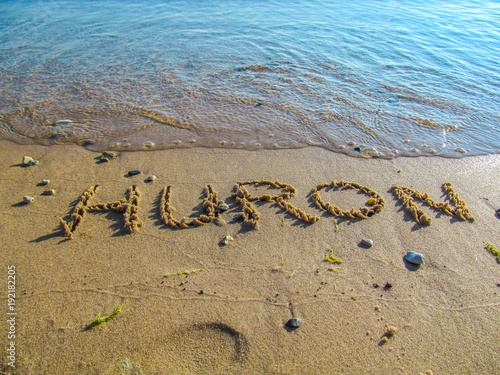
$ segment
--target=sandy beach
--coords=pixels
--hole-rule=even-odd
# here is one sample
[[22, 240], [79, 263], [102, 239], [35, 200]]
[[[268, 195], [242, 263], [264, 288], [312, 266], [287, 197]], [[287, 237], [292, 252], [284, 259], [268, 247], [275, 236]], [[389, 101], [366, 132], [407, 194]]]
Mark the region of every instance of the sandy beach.
[[[0, 140], [1, 183], [0, 188], [0, 220], [2, 307], [0, 330], [3, 372], [10, 374], [426, 374], [500, 374], [500, 264], [485, 247], [489, 243], [500, 250], [500, 220], [494, 213], [500, 206], [500, 155], [450, 159], [435, 157], [380, 159], [354, 158], [317, 148], [253, 151], [203, 148], [119, 153], [116, 159], [100, 163], [99, 154], [74, 145], [53, 146], [19, 145]], [[310, 192], [318, 185], [336, 180], [360, 184], [378, 193], [384, 201], [383, 208], [367, 219], [337, 218], [316, 206]], [[307, 224], [272, 201], [251, 203], [260, 214], [257, 230], [240, 220], [241, 205], [232, 196], [238, 181], [277, 181], [295, 187], [295, 192], [286, 202], [320, 220]], [[63, 232], [58, 219], [68, 221], [83, 192], [99, 184], [88, 206], [127, 199], [127, 189], [134, 185], [140, 193], [137, 215], [141, 225], [136, 232], [127, 233], [124, 213], [116, 211], [87, 212], [69, 240]], [[431, 219], [431, 225], [419, 225], [390, 188], [394, 185], [417, 190], [439, 203], [449, 201], [441, 186], [449, 181], [476, 221], [459, 220], [414, 198], [413, 202]], [[170, 185], [175, 220], [198, 218], [205, 214], [202, 204], [206, 185], [210, 185], [229, 209], [219, 213], [220, 221], [183, 229], [169, 227], [161, 219], [162, 190]], [[320, 197], [345, 211], [367, 207], [370, 196], [358, 189], [323, 188]], [[284, 189], [262, 185], [244, 185], [253, 196], [282, 194]], [[417, 268], [403, 259], [408, 250], [424, 254], [425, 263]], [[15, 266], [15, 290], [8, 289], [8, 267]], [[113, 318], [94, 326], [88, 325], [98, 317], [108, 316], [121, 307]], [[301, 318], [301, 327], [293, 329], [285, 324], [292, 318]], [[36, 166], [23, 166], [24, 155], [40, 161]], [[14, 342], [15, 367], [9, 365], [9, 348]], [[362, 239], [372, 239], [373, 247], [361, 245]], [[23, 204], [23, 195], [35, 198], [32, 203]], [[342, 263], [326, 261], [328, 255], [340, 259]], [[128, 171], [139, 169], [141, 173], [129, 177]], [[158, 177], [150, 183], [145, 181], [150, 174]], [[232, 237], [226, 246], [221, 242], [227, 235]], [[55, 195], [43, 195], [48, 189], [55, 189]], [[14, 303], [7, 297], [14, 290]], [[386, 335], [388, 327], [397, 329]], [[51, 181], [42, 187], [43, 178]]]

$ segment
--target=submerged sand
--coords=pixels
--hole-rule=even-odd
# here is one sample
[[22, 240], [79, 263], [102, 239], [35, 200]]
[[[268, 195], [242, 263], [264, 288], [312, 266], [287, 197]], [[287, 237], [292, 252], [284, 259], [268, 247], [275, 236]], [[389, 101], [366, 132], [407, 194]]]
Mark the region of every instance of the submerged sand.
[[[500, 156], [471, 157], [459, 160], [438, 158], [358, 159], [317, 149], [250, 151], [218, 149], [186, 149], [125, 153], [106, 163], [99, 163], [98, 154], [76, 146], [19, 146], [5, 141], [0, 142], [1, 183], [0, 189], [0, 227], [3, 315], [0, 326], [0, 342], [5, 349], [15, 341], [16, 368], [9, 367], [5, 350], [1, 358], [4, 370], [19, 374], [414, 374], [430, 370], [435, 374], [500, 374], [500, 324], [500, 264], [485, 248], [488, 242], [500, 249], [500, 220], [494, 214], [500, 207]], [[337, 219], [316, 207], [309, 194], [317, 184], [343, 180], [366, 185], [380, 194], [385, 201], [384, 210], [368, 219]], [[231, 196], [236, 183], [249, 180], [278, 180], [296, 187], [296, 194], [288, 201], [307, 213], [321, 217], [315, 224], [305, 224], [271, 202], [254, 204], [261, 214], [258, 231], [241, 223], [237, 216], [241, 208]], [[98, 183], [99, 187], [91, 204], [111, 202], [125, 197], [126, 190], [134, 184], [141, 193], [138, 215], [143, 224], [137, 233], [126, 233], [122, 214], [115, 212], [87, 213], [70, 241], [59, 227], [59, 218], [68, 219], [82, 193]], [[441, 185], [448, 181], [467, 205], [476, 222], [462, 221], [415, 201], [432, 220], [431, 226], [419, 226], [390, 190], [392, 185], [412, 187], [440, 202], [447, 201]], [[202, 215], [203, 188], [210, 183], [220, 198], [229, 205], [224, 225], [208, 224], [190, 229], [173, 229], [163, 223], [159, 212], [162, 188], [171, 185], [176, 218]], [[353, 190], [322, 189], [322, 199], [345, 209], [364, 207], [368, 197]], [[7, 268], [10, 264], [16, 267], [16, 339], [8, 340]], [[423, 253], [426, 262], [418, 269], [402, 260], [409, 250]], [[114, 318], [90, 329], [87, 324], [119, 307], [124, 307]], [[284, 325], [292, 317], [302, 318], [302, 327], [292, 330]], [[253, 194], [279, 194], [281, 190], [249, 187]], [[41, 162], [36, 166], [24, 167], [21, 161], [26, 154]], [[342, 259], [341, 265], [325, 261], [327, 254]], [[398, 329], [394, 335], [383, 339], [388, 325]], [[369, 249], [359, 243], [369, 237], [375, 244]], [[142, 169], [142, 173], [133, 177], [126, 174], [131, 169]], [[24, 195], [35, 197], [32, 204], [21, 203]], [[226, 246], [219, 242], [228, 235], [235, 239]], [[41, 195], [47, 189], [55, 189], [57, 195]], [[147, 175], [159, 177], [151, 183], [145, 182]], [[51, 179], [48, 186], [40, 186], [41, 179]]]

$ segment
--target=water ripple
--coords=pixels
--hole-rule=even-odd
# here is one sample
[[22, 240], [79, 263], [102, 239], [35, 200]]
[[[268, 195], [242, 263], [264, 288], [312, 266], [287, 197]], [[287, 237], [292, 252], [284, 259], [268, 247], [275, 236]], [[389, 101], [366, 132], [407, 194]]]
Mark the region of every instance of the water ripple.
[[290, 2], [269, 1], [264, 3], [201, 0], [194, 8], [190, 2], [151, 2], [147, 4], [100, 0], [91, 2], [0, 2], [0, 138], [18, 142], [53, 143], [78, 143], [97, 150], [112, 147], [136, 151], [151, 143], [156, 148], [183, 147], [285, 148], [315, 146], [359, 156], [439, 155], [457, 157], [463, 156], [462, 149], [469, 155], [500, 152], [500, 7], [496, 2], [408, 0], [334, 2], [297, 0]]

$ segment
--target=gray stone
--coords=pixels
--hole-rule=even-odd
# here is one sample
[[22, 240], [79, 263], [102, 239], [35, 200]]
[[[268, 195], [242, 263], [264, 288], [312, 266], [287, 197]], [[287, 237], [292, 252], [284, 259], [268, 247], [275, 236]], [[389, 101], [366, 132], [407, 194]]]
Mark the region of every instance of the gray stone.
[[407, 252], [405, 259], [410, 263], [414, 264], [419, 265], [424, 263], [424, 257], [422, 254], [412, 251], [408, 251], [410, 252]]
[[369, 239], [362, 239], [361, 244], [364, 246], [369, 248], [373, 246], [373, 240]]
[[230, 208], [229, 207], [226, 203], [222, 203], [218, 206], [218, 210], [222, 212], [226, 211]]
[[29, 203], [33, 202], [34, 198], [30, 196], [23, 196], [23, 201], [25, 204], [29, 204]]
[[298, 318], [291, 318], [286, 324], [286, 326], [292, 329], [296, 329], [300, 327], [302, 323], [302, 319]]
[[106, 162], [110, 160], [114, 159], [118, 156], [117, 155], [115, 152], [109, 151], [103, 151], [100, 158], [101, 161]]

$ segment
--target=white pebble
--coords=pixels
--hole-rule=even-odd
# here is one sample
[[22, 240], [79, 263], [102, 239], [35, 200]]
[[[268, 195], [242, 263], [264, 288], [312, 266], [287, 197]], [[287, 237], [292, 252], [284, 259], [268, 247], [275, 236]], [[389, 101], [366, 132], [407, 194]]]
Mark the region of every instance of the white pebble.
[[234, 238], [231, 236], [228, 235], [222, 240], [222, 244], [227, 245], [228, 245], [230, 241], [234, 241]]
[[29, 204], [29, 203], [33, 202], [34, 198], [30, 196], [23, 196], [23, 201], [25, 204]]

